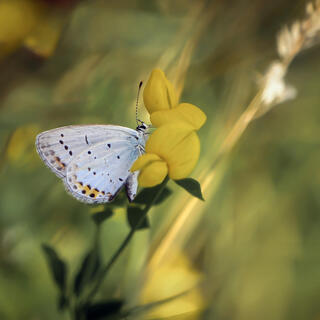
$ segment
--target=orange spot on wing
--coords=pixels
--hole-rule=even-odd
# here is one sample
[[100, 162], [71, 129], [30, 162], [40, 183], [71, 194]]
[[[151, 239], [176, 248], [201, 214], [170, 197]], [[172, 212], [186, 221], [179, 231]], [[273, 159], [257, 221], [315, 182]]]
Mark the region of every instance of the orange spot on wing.
[[61, 162], [61, 159], [58, 157], [56, 157], [54, 158], [56, 162], [59, 166], [60, 167], [64, 169], [66, 167], [65, 163]]
[[[81, 182], [76, 182], [76, 184], [78, 188], [83, 194], [88, 195], [92, 198], [94, 199], [101, 195], [103, 196], [105, 193], [104, 191], [100, 192], [99, 190], [95, 188], [91, 188], [91, 187], [87, 185], [83, 185], [83, 183]], [[86, 192], [83, 192], [84, 191]]]

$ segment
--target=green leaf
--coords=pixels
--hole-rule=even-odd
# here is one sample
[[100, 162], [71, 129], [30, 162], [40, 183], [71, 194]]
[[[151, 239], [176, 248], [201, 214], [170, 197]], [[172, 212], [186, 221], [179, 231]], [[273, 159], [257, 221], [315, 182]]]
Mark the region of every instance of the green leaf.
[[118, 314], [120, 314], [120, 311], [123, 305], [123, 301], [122, 300], [118, 300], [114, 299], [116, 300], [110, 300], [98, 302], [85, 307], [84, 309], [85, 319], [88, 320], [108, 319]]
[[201, 186], [200, 186], [199, 182], [191, 178], [185, 178], [187, 179], [175, 180], [174, 180], [176, 184], [183, 188], [192, 195], [203, 201], [204, 201], [201, 190]]
[[58, 310], [62, 311], [63, 310], [69, 305], [69, 301], [67, 297], [63, 294], [61, 294], [58, 300]]
[[[153, 199], [155, 194], [157, 194], [162, 185], [159, 185], [151, 188], [145, 188], [138, 194], [134, 200], [134, 203], [141, 204], [146, 204], [150, 203]], [[159, 196], [153, 204], [153, 205], [157, 205], [161, 203], [167, 199], [172, 193], [172, 191], [167, 187], [165, 187]]]
[[67, 269], [66, 265], [62, 259], [60, 259], [56, 252], [53, 248], [48, 245], [43, 244], [42, 247], [49, 267], [53, 278], [62, 293], [64, 293], [66, 288], [66, 277]]
[[123, 189], [115, 198], [112, 202], [108, 203], [108, 206], [115, 207], [123, 207], [127, 204], [128, 200], [126, 193]]
[[76, 296], [78, 296], [82, 293], [83, 289], [87, 283], [91, 282], [97, 274], [101, 263], [97, 248], [95, 248], [86, 255], [83, 260], [80, 268], [74, 280], [74, 285], [73, 290]]
[[93, 221], [98, 225], [102, 223], [107, 219], [111, 217], [112, 217], [113, 213], [112, 209], [108, 208], [104, 208], [106, 209], [100, 212], [94, 213], [92, 216]]
[[[150, 225], [147, 216], [143, 218], [144, 214], [144, 210], [139, 207], [129, 206], [128, 205], [127, 212], [127, 219], [129, 224], [132, 229], [135, 228], [137, 229], [135, 230], [140, 230], [142, 229], [149, 228]], [[139, 224], [139, 225], [137, 228], [136, 226]], [[142, 221], [140, 220], [143, 219]], [[139, 223], [140, 221], [140, 225]]]

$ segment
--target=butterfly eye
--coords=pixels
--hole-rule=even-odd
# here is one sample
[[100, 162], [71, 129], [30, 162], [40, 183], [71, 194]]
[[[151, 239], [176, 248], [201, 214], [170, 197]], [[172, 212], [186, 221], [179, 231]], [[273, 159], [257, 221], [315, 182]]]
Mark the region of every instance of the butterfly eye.
[[141, 121], [141, 125], [139, 125], [136, 129], [136, 130], [141, 131], [145, 131], [147, 128], [147, 126], [142, 122]]

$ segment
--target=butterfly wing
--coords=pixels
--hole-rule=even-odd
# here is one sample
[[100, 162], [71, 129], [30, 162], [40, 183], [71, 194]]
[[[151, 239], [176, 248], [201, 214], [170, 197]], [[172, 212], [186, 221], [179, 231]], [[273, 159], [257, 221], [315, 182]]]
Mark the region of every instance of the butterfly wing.
[[40, 156], [47, 166], [59, 177], [63, 179], [67, 189], [74, 196], [79, 200], [90, 203], [101, 203], [111, 201], [124, 185], [126, 185], [129, 199], [133, 200], [137, 187], [137, 174], [132, 174], [130, 171], [132, 164], [140, 154], [145, 144], [145, 137], [135, 130], [126, 127], [107, 125], [86, 125], [84, 126], [71, 126], [63, 127], [47, 131], [42, 133], [37, 136], [36, 143], [37, 150]]
[[37, 151], [44, 162], [58, 177], [62, 178], [66, 176], [66, 168], [73, 158], [89, 147], [97, 143], [108, 140], [110, 137], [119, 136], [136, 135], [136, 131], [125, 127], [108, 125], [80, 125], [78, 126], [70, 126], [62, 127], [43, 132], [38, 135], [36, 139], [36, 145]]
[[129, 171], [133, 163], [138, 157], [140, 153], [138, 142], [134, 136], [129, 135], [124, 137], [116, 137], [110, 138], [106, 141], [93, 145], [82, 152], [78, 155], [68, 164], [65, 181], [66, 187], [78, 200], [90, 203], [101, 203], [113, 201], [112, 200], [126, 183], [127, 189], [131, 191], [128, 194], [129, 199], [133, 199], [135, 195], [133, 190], [137, 184], [135, 175]]

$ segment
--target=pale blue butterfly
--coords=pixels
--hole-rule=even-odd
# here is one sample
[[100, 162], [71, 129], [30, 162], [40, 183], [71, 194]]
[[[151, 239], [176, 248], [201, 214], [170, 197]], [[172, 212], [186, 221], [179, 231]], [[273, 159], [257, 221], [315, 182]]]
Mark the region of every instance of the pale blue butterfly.
[[[136, 195], [138, 186], [138, 172], [131, 172], [130, 169], [132, 165], [139, 156], [144, 153], [144, 149], [148, 134], [146, 131], [149, 127], [141, 121], [137, 120], [141, 124], [134, 130], [126, 127], [110, 125], [74, 125], [62, 127], [40, 133], [36, 138], [36, 145], [37, 151], [44, 162], [57, 176], [63, 180], [67, 190], [78, 200], [88, 203], [106, 203], [112, 201], [121, 189], [125, 186], [127, 195], [130, 201], [133, 201]], [[140, 82], [136, 106], [136, 118], [137, 116], [138, 99], [142, 82]]]

